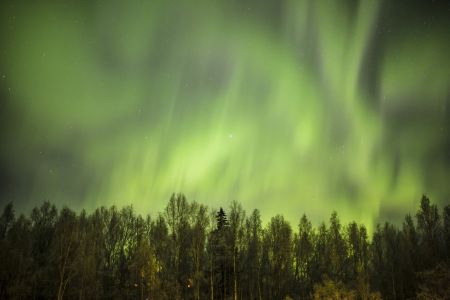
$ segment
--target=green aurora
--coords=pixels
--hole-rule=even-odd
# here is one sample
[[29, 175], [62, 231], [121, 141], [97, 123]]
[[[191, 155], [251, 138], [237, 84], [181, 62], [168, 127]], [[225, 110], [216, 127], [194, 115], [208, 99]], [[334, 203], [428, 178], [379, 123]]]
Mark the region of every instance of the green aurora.
[[99, 1], [5, 1], [1, 4], [0, 57], [1, 142], [0, 161], [2, 185], [1, 204], [12, 200], [19, 211], [26, 211], [45, 200], [76, 209], [92, 209], [102, 205], [133, 205], [138, 212], [154, 214], [162, 210], [173, 192], [182, 192], [189, 198], [216, 208], [238, 199], [247, 210], [259, 208], [265, 220], [279, 212], [295, 224], [304, 212], [315, 222], [325, 220], [336, 209], [344, 223], [351, 220], [366, 223], [370, 229], [376, 221], [398, 221], [405, 213], [414, 211], [423, 192], [440, 204], [448, 203], [450, 195], [450, 4], [445, 1], [306, 1], [302, 0], [242, 1]]

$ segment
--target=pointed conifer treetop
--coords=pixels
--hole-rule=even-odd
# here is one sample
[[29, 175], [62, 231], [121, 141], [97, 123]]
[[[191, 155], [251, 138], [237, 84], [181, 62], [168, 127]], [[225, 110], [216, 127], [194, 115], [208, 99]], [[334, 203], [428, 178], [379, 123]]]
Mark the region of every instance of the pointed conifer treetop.
[[225, 212], [221, 206], [216, 216], [217, 224], [217, 229], [220, 230], [228, 226], [228, 222], [226, 213]]

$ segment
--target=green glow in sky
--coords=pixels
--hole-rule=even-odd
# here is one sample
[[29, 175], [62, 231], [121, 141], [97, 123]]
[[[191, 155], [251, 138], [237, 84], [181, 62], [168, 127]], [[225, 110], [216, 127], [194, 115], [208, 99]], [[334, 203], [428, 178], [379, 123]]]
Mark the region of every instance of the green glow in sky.
[[162, 1], [94, 1], [6, 2], [1, 6], [0, 86], [2, 106], [2, 138], [1, 161], [5, 186], [2, 201], [14, 200], [19, 209], [27, 209], [45, 200], [79, 209], [115, 204], [120, 206], [131, 204], [141, 213], [163, 210], [171, 193], [183, 191], [189, 199], [217, 207], [238, 199], [246, 209], [260, 208], [264, 220], [280, 212], [295, 224], [303, 212], [316, 222], [327, 219], [332, 210], [337, 210], [343, 221], [356, 220], [370, 224], [381, 219], [393, 219], [415, 209], [422, 193], [427, 193], [435, 202], [444, 203], [450, 200], [450, 113], [450, 29], [449, 19], [438, 9], [425, 11], [418, 6], [377, 1], [273, 1]]

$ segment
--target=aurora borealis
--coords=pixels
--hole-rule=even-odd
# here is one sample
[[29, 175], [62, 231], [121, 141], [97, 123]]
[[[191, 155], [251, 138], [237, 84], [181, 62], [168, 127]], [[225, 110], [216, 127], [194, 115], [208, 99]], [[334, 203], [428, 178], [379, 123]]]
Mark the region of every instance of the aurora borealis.
[[422, 194], [426, 192], [438, 205], [450, 202], [450, 6], [448, 1], [307, 1], [301, 0], [239, 1], [3, 1], [0, 8], [1, 22], [0, 66], [1, 136], [0, 164], [2, 185], [1, 204], [12, 200], [18, 210], [27, 210], [45, 200], [77, 209], [92, 209], [101, 205], [133, 205], [137, 211], [155, 213], [162, 210], [173, 192], [182, 192], [189, 198], [216, 208], [238, 199], [247, 210], [259, 208], [264, 218], [280, 213], [296, 224], [301, 214], [306, 213], [315, 222], [326, 220], [332, 210], [337, 210], [343, 221], [362, 221], [369, 225], [378, 220], [393, 220], [416, 208]]

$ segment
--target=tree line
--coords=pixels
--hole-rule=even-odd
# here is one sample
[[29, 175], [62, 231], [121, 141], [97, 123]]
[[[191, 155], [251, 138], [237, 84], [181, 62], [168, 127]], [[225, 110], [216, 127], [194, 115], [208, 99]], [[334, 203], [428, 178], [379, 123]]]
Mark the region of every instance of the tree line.
[[232, 202], [229, 208], [215, 211], [199, 203], [187, 201], [183, 194], [173, 194], [164, 211], [154, 217], [137, 215], [131, 207], [101, 207], [89, 214], [84, 211], [77, 213], [65, 207], [59, 211], [49, 201], [33, 209], [30, 215], [16, 216], [12, 203], [6, 205], [0, 218], [0, 299], [234, 299], [450, 299], [450, 204], [441, 211], [424, 195], [415, 216], [407, 215], [400, 227], [387, 223], [377, 226], [370, 239], [364, 225], [354, 222], [342, 225], [336, 212], [332, 213], [329, 221], [314, 227], [306, 215], [301, 216], [294, 229], [282, 215], [273, 216], [265, 227], [262, 223], [260, 213], [256, 208], [248, 215], [238, 202]]

